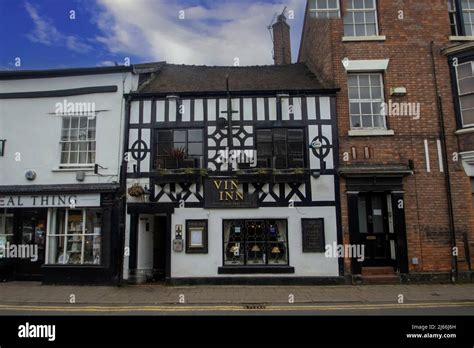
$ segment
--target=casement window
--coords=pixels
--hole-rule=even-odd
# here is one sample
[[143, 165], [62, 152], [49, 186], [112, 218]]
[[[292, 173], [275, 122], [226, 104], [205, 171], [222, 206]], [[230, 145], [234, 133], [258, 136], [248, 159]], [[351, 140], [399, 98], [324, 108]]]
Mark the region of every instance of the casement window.
[[459, 64], [456, 68], [457, 81], [458, 95], [458, 102], [460, 113], [461, 123], [462, 127], [474, 127], [474, 64], [473, 60], [468, 62]]
[[101, 239], [102, 213], [100, 209], [54, 209], [52, 215], [52, 220], [54, 225], [49, 228], [53, 232], [48, 235], [48, 264], [87, 264], [100, 265], [101, 261]]
[[369, 36], [378, 36], [377, 10], [376, 5], [376, 0], [345, 0], [346, 7], [343, 20], [344, 26], [344, 36], [351, 37], [356, 36], [360, 37]]
[[155, 141], [157, 158], [156, 156], [155, 168], [158, 169], [195, 168], [202, 168], [204, 163], [203, 129], [176, 129], [174, 130], [157, 130]]
[[319, 18], [340, 18], [339, 0], [311, 0], [309, 7], [309, 12], [312, 17]]
[[351, 129], [386, 129], [386, 121], [383, 109], [384, 98], [383, 89], [383, 81], [381, 73], [352, 73], [348, 75], [349, 97], [349, 101], [351, 125]]
[[474, 36], [474, 0], [448, 0], [448, 10], [450, 18], [451, 28], [452, 35], [459, 36]]
[[257, 129], [257, 166], [261, 168], [273, 168], [277, 169], [300, 168], [305, 168], [304, 143], [304, 134], [303, 129], [296, 129], [275, 128], [271, 129]]
[[62, 119], [61, 142], [61, 165], [64, 166], [91, 165], [95, 164], [96, 156], [96, 119], [88, 116], [63, 116]]
[[6, 244], [8, 243], [12, 244], [13, 242], [14, 237], [13, 224], [13, 214], [7, 214], [5, 209], [5, 211], [1, 214], [0, 215], [0, 257], [4, 256], [2, 254], [5, 250]]
[[0, 139], [0, 157], [3, 157], [5, 152], [5, 146], [6, 140], [4, 139]]
[[282, 265], [288, 265], [289, 260], [288, 255], [288, 243], [287, 220], [225, 220], [223, 224], [224, 228], [223, 237], [224, 266], [247, 266]]

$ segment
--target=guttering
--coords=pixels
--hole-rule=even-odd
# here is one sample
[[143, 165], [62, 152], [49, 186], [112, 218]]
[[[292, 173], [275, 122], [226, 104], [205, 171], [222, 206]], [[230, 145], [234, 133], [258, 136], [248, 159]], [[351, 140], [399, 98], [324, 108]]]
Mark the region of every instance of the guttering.
[[0, 71], [0, 80], [15, 80], [22, 79], [45, 78], [49, 78], [71, 76], [93, 75], [98, 74], [106, 74], [126, 72], [133, 72], [133, 66], [114, 66], [112, 67], [74, 68], [68, 69], [37, 70], [29, 70], [7, 71]]
[[431, 55], [432, 69], [436, 92], [437, 107], [439, 124], [439, 133], [442, 146], [442, 154], [443, 164], [445, 169], [444, 174], [448, 208], [449, 223], [449, 227], [451, 231], [451, 248], [450, 253], [452, 256], [452, 262], [451, 279], [454, 284], [457, 281], [458, 271], [458, 262], [456, 254], [454, 251], [457, 246], [456, 235], [454, 220], [454, 215], [452, 197], [450, 178], [450, 174], [447, 150], [444, 115], [443, 111], [442, 98], [440, 93], [436, 71], [435, 55], [434, 50], [434, 41], [431, 41]]
[[[330, 89], [315, 89], [293, 90], [242, 90], [238, 91], [234, 90], [230, 92], [230, 96], [240, 96], [238, 97], [247, 96], [275, 96], [279, 94], [285, 93], [291, 96], [300, 96], [317, 94], [322, 95], [333, 96], [340, 91], [340, 88], [332, 88]], [[185, 91], [181, 92], [173, 91], [167, 92], [133, 92], [128, 94], [124, 94], [124, 97], [134, 99], [162, 98], [165, 99], [170, 95], [179, 95], [180, 98], [187, 97], [227, 97], [227, 91]]]

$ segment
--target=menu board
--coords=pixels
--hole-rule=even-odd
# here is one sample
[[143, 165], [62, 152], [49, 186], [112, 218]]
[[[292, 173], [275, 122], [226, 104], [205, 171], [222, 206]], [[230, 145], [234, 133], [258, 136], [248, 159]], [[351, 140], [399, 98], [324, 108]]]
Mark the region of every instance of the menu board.
[[303, 252], [314, 253], [325, 252], [324, 220], [322, 217], [318, 219], [302, 219], [302, 230], [303, 248]]

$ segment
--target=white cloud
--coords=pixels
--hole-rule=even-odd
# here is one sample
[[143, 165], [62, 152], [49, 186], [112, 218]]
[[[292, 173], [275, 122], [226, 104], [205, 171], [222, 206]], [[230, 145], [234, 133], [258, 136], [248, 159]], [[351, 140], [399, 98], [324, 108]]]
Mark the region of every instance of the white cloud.
[[[284, 3], [270, 3], [246, 0], [242, 1], [216, 1], [211, 7], [197, 6], [182, 8], [176, 1], [122, 0], [97, 0], [100, 8], [94, 19], [102, 34], [97, 36], [96, 40], [105, 45], [111, 53], [124, 54], [133, 54], [149, 61], [165, 60], [171, 63], [217, 65], [234, 65], [234, 58], [239, 58], [240, 65], [255, 65], [272, 64], [272, 44], [267, 27], [275, 13], [280, 13], [285, 6], [294, 11], [295, 15], [304, 16], [304, 0], [288, 0]], [[182, 9], [186, 19], [178, 18]], [[293, 46], [298, 43], [293, 40]], [[295, 21], [289, 20], [290, 25]]]
[[92, 46], [85, 43], [79, 38], [77, 36], [69, 35], [65, 35], [59, 32], [50, 18], [39, 15], [38, 9], [28, 2], [25, 2], [25, 8], [33, 22], [35, 26], [32, 32], [31, 32], [26, 35], [29, 40], [36, 43], [40, 43], [49, 46], [62, 46], [67, 48], [72, 51], [80, 53], [86, 53], [92, 51]]

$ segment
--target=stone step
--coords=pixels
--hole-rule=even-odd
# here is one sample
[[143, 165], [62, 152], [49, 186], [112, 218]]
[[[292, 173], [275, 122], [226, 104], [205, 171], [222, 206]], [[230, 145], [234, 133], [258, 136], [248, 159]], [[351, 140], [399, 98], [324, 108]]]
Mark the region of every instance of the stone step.
[[389, 284], [393, 285], [396, 284], [400, 284], [400, 280], [398, 276], [398, 275], [393, 274], [395, 275], [370, 275], [362, 276], [362, 284], [365, 285], [378, 285]]
[[394, 275], [396, 274], [393, 267], [387, 266], [389, 267], [363, 267], [362, 270], [362, 275]]

